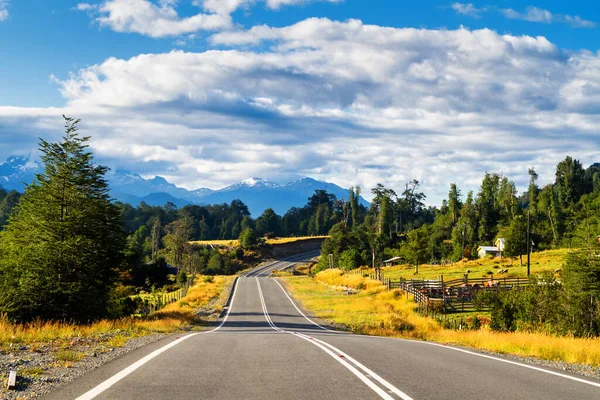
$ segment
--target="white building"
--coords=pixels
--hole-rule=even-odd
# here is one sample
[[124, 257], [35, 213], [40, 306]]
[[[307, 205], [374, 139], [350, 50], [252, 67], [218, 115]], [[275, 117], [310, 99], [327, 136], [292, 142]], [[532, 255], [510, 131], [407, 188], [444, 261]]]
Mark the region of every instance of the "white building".
[[494, 257], [502, 257], [502, 253], [505, 247], [505, 238], [498, 238], [495, 242], [495, 246], [481, 246], [477, 249], [479, 257], [482, 258], [491, 255]]

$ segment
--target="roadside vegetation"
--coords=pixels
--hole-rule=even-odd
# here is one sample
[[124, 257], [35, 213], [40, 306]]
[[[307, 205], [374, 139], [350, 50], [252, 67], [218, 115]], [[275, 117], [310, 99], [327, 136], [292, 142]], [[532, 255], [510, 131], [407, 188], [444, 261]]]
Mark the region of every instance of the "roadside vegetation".
[[[115, 345], [114, 338], [119, 336], [121, 343], [131, 338], [159, 333], [170, 333], [185, 330], [193, 329], [207, 323], [207, 316], [213, 314], [218, 314], [224, 302], [223, 296], [227, 296], [226, 288], [233, 282], [234, 276], [198, 276], [195, 283], [184, 298], [147, 317], [125, 317], [117, 319], [104, 319], [88, 324], [80, 324], [72, 322], [35, 320], [31, 322], [21, 323], [12, 322], [5, 316], [0, 317], [0, 349], [8, 352], [22, 345], [35, 347], [44, 344], [50, 343], [55, 348], [60, 349], [64, 346], [68, 346], [74, 338], [83, 338], [100, 339], [99, 346], [106, 343]], [[199, 310], [210, 311], [207, 315], [206, 313], [199, 314]]]
[[[306, 309], [311, 311], [316, 317], [359, 334], [376, 335], [428, 341], [465, 346], [505, 354], [536, 357], [541, 359], [600, 366], [600, 339], [593, 337], [562, 336], [532, 331], [494, 331], [491, 327], [489, 313], [473, 313], [461, 316], [462, 326], [452, 329], [446, 328], [432, 318], [420, 315], [415, 311], [416, 303], [399, 290], [388, 291], [379, 281], [371, 280], [360, 275], [347, 274], [337, 269], [321, 271], [314, 278], [307, 276], [292, 276], [280, 278], [294, 296]], [[356, 290], [357, 294], [347, 294], [349, 288]]]

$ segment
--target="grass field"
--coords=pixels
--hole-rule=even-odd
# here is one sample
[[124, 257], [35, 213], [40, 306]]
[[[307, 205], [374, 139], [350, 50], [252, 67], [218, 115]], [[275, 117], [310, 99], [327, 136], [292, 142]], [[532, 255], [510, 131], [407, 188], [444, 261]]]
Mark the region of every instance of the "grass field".
[[[307, 236], [305, 237], [297, 237], [275, 238], [267, 239], [266, 243], [270, 245], [279, 244], [292, 243], [294, 242], [312, 239], [324, 239], [329, 236]], [[238, 240], [207, 240], [205, 241], [194, 241], [188, 242], [191, 244], [202, 245], [206, 246], [207, 245], [231, 247], [236, 247], [240, 244]]]
[[[523, 258], [523, 266], [519, 266], [518, 259], [511, 260], [506, 258], [501, 259], [497, 258], [492, 259], [488, 258], [466, 261], [461, 261], [447, 266], [423, 264], [419, 266], [419, 272], [416, 276], [414, 266], [404, 265], [383, 268], [384, 276], [390, 278], [395, 279], [399, 278], [412, 279], [436, 279], [442, 274], [445, 280], [461, 278], [469, 271], [469, 278], [476, 278], [489, 277], [488, 272], [493, 272], [495, 277], [525, 277], [527, 272], [526, 261], [525, 255]], [[556, 250], [548, 250], [531, 254], [531, 273], [534, 274], [548, 271], [552, 272], [559, 268], [562, 268], [568, 249], [558, 249]], [[498, 271], [508, 269], [508, 273], [503, 274], [499, 274]]]
[[[216, 276], [212, 282], [207, 282], [199, 275], [198, 283], [189, 290], [188, 295], [178, 302], [168, 305], [162, 310], [146, 318], [123, 318], [116, 320], [103, 320], [87, 325], [83, 325], [61, 322], [45, 322], [39, 321], [26, 324], [15, 324], [0, 316], [0, 349], [8, 347], [12, 344], [23, 344], [32, 346], [49, 343], [59, 347], [69, 343], [74, 338], [95, 338], [117, 332], [120, 339], [114, 342], [124, 344], [126, 339], [156, 333], [164, 333], [175, 332], [194, 323], [201, 322], [195, 314], [195, 309], [205, 307], [212, 301], [224, 294], [224, 290], [234, 277], [230, 276]], [[109, 340], [115, 340], [114, 336]]]
[[[320, 273], [314, 278], [306, 276], [280, 277], [294, 296], [306, 309], [310, 310], [318, 317], [346, 327], [353, 332], [361, 334], [376, 335], [431, 341], [448, 344], [461, 345], [500, 353], [534, 357], [545, 359], [600, 366], [600, 339], [595, 338], [590, 339], [552, 336], [543, 334], [522, 332], [504, 333], [491, 331], [487, 325], [478, 330], [460, 330], [444, 329], [433, 319], [419, 315], [414, 311], [415, 303], [398, 290], [388, 291], [376, 281], [372, 281], [357, 275], [348, 275], [339, 270], [327, 270]], [[350, 287], [359, 289], [358, 294], [348, 296], [342, 289]]]

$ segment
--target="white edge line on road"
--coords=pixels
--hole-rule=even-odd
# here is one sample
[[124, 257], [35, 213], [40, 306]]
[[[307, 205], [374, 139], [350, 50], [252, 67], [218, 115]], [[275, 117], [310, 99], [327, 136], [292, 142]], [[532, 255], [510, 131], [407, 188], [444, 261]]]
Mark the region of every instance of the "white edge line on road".
[[323, 330], [334, 333], [339, 334], [340, 334], [340, 332], [329, 329], [319, 324], [306, 316], [300, 308], [298, 307], [290, 296], [277, 279], [273, 279], [279, 286], [291, 303], [300, 314], [307, 320], [311, 323]]
[[[409, 339], [387, 337], [383, 336], [365, 335], [356, 335], [356, 336], [372, 338], [379, 338], [406, 341], [434, 346], [452, 350], [497, 361], [510, 364], [556, 376], [597, 387], [600, 387], [600, 383], [595, 382], [584, 379], [561, 373], [510, 360], [504, 359], [459, 348], [434, 342], [413, 340]], [[280, 283], [275, 279], [275, 281], [280, 287], [293, 305], [302, 315], [308, 321], [326, 331], [335, 332], [335, 331], [330, 330], [313, 321], [300, 310]], [[342, 332], [336, 332], [337, 333], [344, 333]]]
[[[395, 400], [391, 396], [369, 379], [339, 355], [345, 356], [340, 350], [326, 343], [322, 343], [316, 339], [300, 333], [291, 331], [287, 331], [277, 327], [272, 321], [268, 312], [258, 277], [255, 277], [256, 280], [262, 307], [266, 319], [270, 326], [275, 330], [296, 336], [320, 348], [329, 355], [349, 370], [370, 388], [378, 394], [382, 398], [388, 400]], [[399, 395], [405, 400], [411, 400], [413, 399], [405, 395]], [[389, 387], [387, 388], [398, 394], [397, 392], [403, 393], [396, 388], [393, 390]], [[323, 345], [325, 344], [332, 349], [338, 352], [338, 355]]]
[[174, 341], [156, 350], [134, 363], [119, 372], [95, 387], [75, 399], [78, 400], [89, 400], [93, 399], [133, 372], [159, 355], [180, 343], [196, 335], [212, 333], [220, 329], [227, 320], [232, 309], [236, 294], [239, 279], [236, 278], [236, 282], [233, 288], [233, 294], [230, 305], [224, 318], [218, 326], [213, 329], [208, 331], [189, 334]]
[[493, 360], [518, 366], [561, 377], [582, 383], [590, 385], [597, 387], [600, 387], [600, 383], [595, 382], [565, 374], [529, 365], [514, 361], [500, 358], [467, 350], [455, 347], [433, 342], [420, 341], [405, 339], [400, 339], [417, 343], [421, 343], [444, 348]]

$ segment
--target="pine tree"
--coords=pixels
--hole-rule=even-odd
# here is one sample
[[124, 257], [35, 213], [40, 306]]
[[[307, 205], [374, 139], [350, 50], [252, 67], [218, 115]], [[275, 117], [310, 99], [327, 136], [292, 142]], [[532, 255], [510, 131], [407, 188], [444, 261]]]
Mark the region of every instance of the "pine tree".
[[455, 183], [451, 183], [450, 188], [448, 203], [449, 210], [451, 215], [451, 222], [453, 227], [457, 223], [459, 215], [459, 212], [462, 206], [462, 203], [460, 199], [461, 195], [460, 190]]
[[77, 125], [80, 121], [65, 117], [66, 133], [61, 142], [53, 143], [40, 140], [41, 159], [45, 168], [43, 173], [37, 175], [35, 182], [28, 186], [0, 239], [0, 313], [6, 313], [11, 320], [28, 321], [38, 318], [45, 320], [58, 320], [89, 321], [106, 315], [109, 296], [116, 273], [124, 257], [125, 240], [119, 210], [110, 200], [105, 175], [107, 167], [93, 165], [93, 154], [87, 150], [89, 137], [79, 137]]

